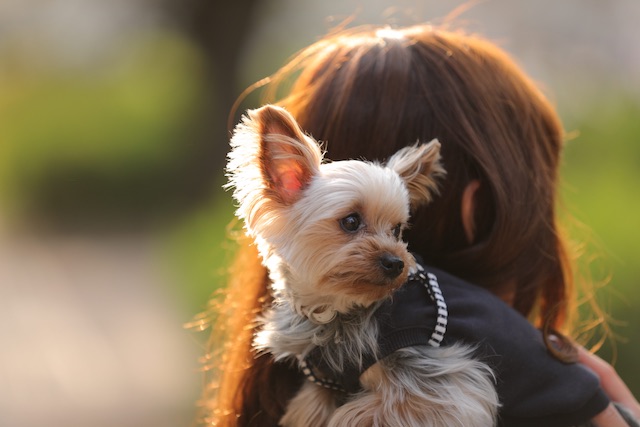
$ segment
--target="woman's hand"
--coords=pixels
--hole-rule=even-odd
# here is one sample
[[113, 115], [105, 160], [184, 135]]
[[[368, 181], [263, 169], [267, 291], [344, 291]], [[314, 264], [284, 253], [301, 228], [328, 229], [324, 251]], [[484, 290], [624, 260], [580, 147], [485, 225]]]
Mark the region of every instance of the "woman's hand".
[[629, 425], [618, 411], [613, 404], [609, 404], [607, 408], [592, 419], [593, 423], [598, 427], [629, 427]]
[[[579, 362], [583, 364], [592, 370], [598, 375], [603, 389], [612, 401], [622, 404], [636, 419], [640, 419], [640, 404], [620, 377], [612, 366], [596, 355], [592, 354], [582, 347], [578, 347]], [[625, 427], [629, 426], [611, 403], [607, 409], [595, 417], [593, 421], [600, 427]]]

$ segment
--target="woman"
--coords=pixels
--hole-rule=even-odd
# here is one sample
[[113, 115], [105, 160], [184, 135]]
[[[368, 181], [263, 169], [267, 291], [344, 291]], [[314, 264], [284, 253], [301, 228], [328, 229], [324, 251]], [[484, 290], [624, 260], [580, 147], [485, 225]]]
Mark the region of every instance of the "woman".
[[[301, 51], [270, 80], [270, 101], [286, 107], [313, 138], [326, 142], [327, 158], [335, 160], [359, 158], [382, 161], [407, 144], [439, 138], [447, 176], [435, 201], [412, 214], [412, 225], [405, 235], [411, 250], [421, 255], [427, 263], [490, 290], [538, 327], [570, 333], [573, 280], [571, 258], [556, 218], [556, 191], [564, 131], [551, 105], [507, 55], [491, 43], [474, 36], [439, 30], [425, 25], [396, 30], [384, 28], [359, 28], [332, 34]], [[226, 341], [219, 364], [219, 382], [211, 383], [205, 395], [205, 418], [216, 425], [276, 426], [288, 400], [303, 381], [299, 373], [290, 366], [273, 363], [267, 354], [255, 358], [250, 349], [252, 330], [246, 327], [269, 298], [268, 280], [254, 250], [245, 243], [238, 256], [224, 307], [234, 307], [220, 332]], [[640, 406], [616, 375], [604, 386], [611, 400], [621, 401], [639, 418]], [[612, 405], [593, 419], [597, 426], [627, 425]], [[582, 350], [579, 359], [599, 372], [613, 374], [607, 365]], [[567, 356], [555, 338], [547, 341], [550, 351], [561, 359]], [[290, 84], [290, 90], [281, 97], [281, 92]]]

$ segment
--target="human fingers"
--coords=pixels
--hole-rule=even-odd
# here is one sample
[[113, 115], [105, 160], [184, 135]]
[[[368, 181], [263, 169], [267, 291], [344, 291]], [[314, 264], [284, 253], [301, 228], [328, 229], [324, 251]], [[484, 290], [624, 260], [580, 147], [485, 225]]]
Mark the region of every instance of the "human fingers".
[[598, 427], [627, 427], [629, 426], [613, 404], [609, 404], [607, 408], [599, 414], [595, 416], [592, 420], [594, 424]]
[[579, 362], [593, 370], [600, 379], [603, 390], [606, 392], [610, 399], [623, 405], [637, 418], [640, 419], [640, 404], [630, 390], [611, 365], [596, 355], [591, 353], [582, 347], [578, 347]]

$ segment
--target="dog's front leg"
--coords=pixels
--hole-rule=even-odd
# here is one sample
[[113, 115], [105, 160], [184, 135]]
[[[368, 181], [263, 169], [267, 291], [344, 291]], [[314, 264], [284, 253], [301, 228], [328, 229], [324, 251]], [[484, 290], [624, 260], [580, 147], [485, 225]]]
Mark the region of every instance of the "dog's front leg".
[[[329, 422], [329, 427], [357, 426], [362, 427], [466, 427], [459, 423], [448, 424], [437, 416], [433, 417], [437, 405], [428, 406], [428, 402], [421, 401], [421, 396], [413, 390], [408, 390], [403, 383], [395, 383], [393, 373], [386, 370], [380, 362], [368, 369], [361, 377], [362, 391], [352, 396], [351, 400], [337, 409]], [[445, 409], [441, 405], [438, 409]]]
[[357, 426], [368, 427], [491, 427], [495, 425], [495, 416], [499, 405], [493, 382], [492, 373], [486, 365], [473, 359], [471, 349], [461, 346], [438, 348], [424, 346], [400, 350], [372, 366], [360, 376], [363, 391], [353, 396], [351, 400], [337, 409], [329, 422], [329, 427]]
[[280, 420], [279, 424], [284, 427], [326, 427], [329, 419], [332, 415], [336, 408], [334, 392], [326, 388], [307, 381], [303, 385], [299, 392], [291, 399], [283, 416]]

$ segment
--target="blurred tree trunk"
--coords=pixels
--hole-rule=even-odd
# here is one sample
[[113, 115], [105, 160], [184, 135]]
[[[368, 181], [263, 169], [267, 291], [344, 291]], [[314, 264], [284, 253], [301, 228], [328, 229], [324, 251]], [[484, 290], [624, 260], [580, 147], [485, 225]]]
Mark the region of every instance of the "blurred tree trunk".
[[209, 196], [213, 185], [217, 183], [216, 179], [221, 176], [228, 145], [227, 118], [233, 104], [242, 89], [238, 80], [239, 62], [244, 47], [255, 21], [256, 10], [263, 0], [161, 0], [169, 16], [190, 39], [202, 50], [205, 63], [203, 73], [204, 92], [198, 117], [194, 118], [193, 135], [189, 135], [193, 142], [192, 158], [187, 160], [185, 180], [189, 185], [189, 197], [198, 201]]

